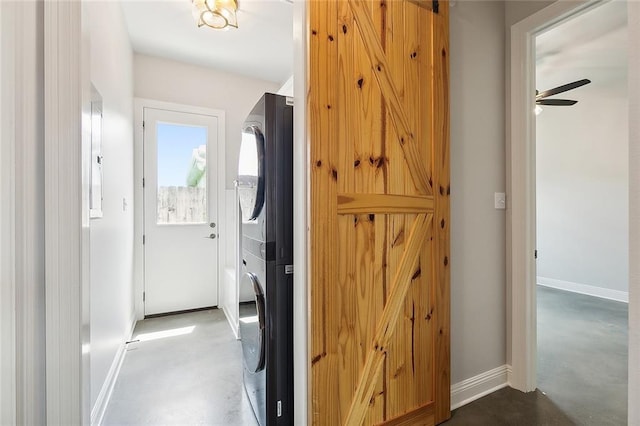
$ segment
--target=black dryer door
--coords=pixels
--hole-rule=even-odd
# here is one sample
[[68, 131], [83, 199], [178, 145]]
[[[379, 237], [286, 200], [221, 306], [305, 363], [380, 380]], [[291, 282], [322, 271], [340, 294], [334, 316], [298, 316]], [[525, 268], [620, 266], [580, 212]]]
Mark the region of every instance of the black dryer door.
[[265, 169], [264, 159], [265, 155], [264, 136], [258, 127], [254, 125], [245, 128], [242, 132], [242, 136], [241, 147], [239, 156], [237, 186], [238, 184], [238, 194], [242, 216], [242, 221], [245, 223], [257, 218], [261, 212], [264, 202], [264, 193], [265, 181], [264, 177]]
[[245, 367], [248, 371], [253, 373], [261, 371], [264, 367], [265, 361], [265, 302], [263, 290], [257, 277], [251, 273], [245, 273], [241, 280], [242, 291], [252, 291], [255, 296], [254, 301], [241, 303], [239, 307], [239, 315], [240, 333]]

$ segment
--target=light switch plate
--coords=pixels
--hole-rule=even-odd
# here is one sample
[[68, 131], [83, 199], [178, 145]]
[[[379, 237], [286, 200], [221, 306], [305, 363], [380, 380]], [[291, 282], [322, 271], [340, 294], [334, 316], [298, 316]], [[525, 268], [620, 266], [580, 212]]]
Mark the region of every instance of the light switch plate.
[[499, 209], [502, 210], [506, 209], [506, 193], [497, 192], [495, 193], [494, 194], [494, 203], [495, 209]]

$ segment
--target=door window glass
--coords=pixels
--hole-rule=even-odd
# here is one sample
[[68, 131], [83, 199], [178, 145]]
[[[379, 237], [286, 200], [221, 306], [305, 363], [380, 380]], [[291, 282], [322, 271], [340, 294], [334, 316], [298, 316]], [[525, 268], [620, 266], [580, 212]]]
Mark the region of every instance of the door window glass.
[[207, 222], [207, 191], [206, 187], [207, 175], [206, 155], [207, 133], [207, 127], [190, 126], [162, 123], [157, 123], [157, 224], [194, 224]]

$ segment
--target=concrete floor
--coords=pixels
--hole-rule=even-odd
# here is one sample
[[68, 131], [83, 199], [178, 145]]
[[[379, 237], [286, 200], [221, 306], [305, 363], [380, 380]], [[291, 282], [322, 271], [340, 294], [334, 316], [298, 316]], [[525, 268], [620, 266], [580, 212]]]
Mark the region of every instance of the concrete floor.
[[627, 304], [538, 286], [538, 391], [526, 394], [509, 388], [503, 389], [455, 410], [450, 421], [443, 423], [448, 426], [464, 425], [521, 426], [583, 425], [588, 426], [627, 425]]
[[451, 419], [442, 425], [449, 426], [568, 426], [576, 424], [569, 418], [546, 396], [538, 391], [525, 394], [511, 388], [504, 388], [453, 411]]
[[126, 355], [102, 424], [108, 426], [141, 425], [200, 425], [253, 426], [257, 425], [242, 385], [242, 353], [240, 343], [233, 335], [222, 310], [215, 309], [206, 311], [148, 319], [137, 323], [133, 340], [144, 334], [172, 330], [185, 333], [193, 326], [191, 333], [128, 344]]
[[[542, 287], [538, 287], [538, 384], [540, 391], [525, 394], [509, 388], [502, 389], [454, 411], [446, 426], [504, 426], [625, 425], [627, 416], [627, 304]], [[256, 422], [242, 387], [242, 356], [240, 342], [236, 341], [220, 309], [157, 318], [138, 322], [133, 339], [146, 333], [194, 327], [191, 333], [130, 344], [103, 422], [107, 426], [134, 425], [204, 425], [255, 426]]]
[[624, 303], [538, 286], [538, 388], [577, 424], [605, 426], [625, 425], [627, 417], [628, 349], [628, 305]]

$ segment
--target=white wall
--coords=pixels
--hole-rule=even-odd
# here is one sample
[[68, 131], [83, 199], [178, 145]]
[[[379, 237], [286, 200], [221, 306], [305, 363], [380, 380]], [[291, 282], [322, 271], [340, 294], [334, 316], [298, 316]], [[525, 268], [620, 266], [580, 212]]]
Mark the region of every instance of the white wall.
[[285, 83], [283, 83], [276, 93], [284, 96], [293, 97], [294, 95], [294, 77], [293, 75], [289, 77]]
[[[118, 352], [128, 338], [134, 317], [133, 286], [133, 78], [133, 56], [119, 2], [83, 2], [86, 12], [84, 18], [89, 20], [90, 42], [90, 76], [93, 84], [103, 98], [103, 128], [102, 151], [104, 159], [103, 172], [103, 218], [90, 220], [90, 254], [91, 375], [91, 407], [95, 403]], [[125, 201], [128, 207], [123, 207]]]
[[502, 2], [458, 2], [450, 9], [451, 129], [451, 313], [451, 383], [456, 383], [505, 364], [505, 212], [494, 208], [494, 192], [504, 192], [505, 185], [504, 92], [504, 7]]
[[244, 77], [207, 68], [154, 57], [136, 54], [134, 58], [134, 92], [136, 97], [223, 110], [226, 115], [226, 172], [225, 187], [231, 189], [237, 173], [237, 163], [240, 145], [242, 123], [252, 108], [264, 92], [275, 92], [281, 86], [277, 83]]
[[628, 292], [628, 238], [629, 234], [628, 213], [628, 102], [626, 94], [618, 94], [610, 90], [592, 72], [589, 76], [594, 83], [580, 88], [581, 101], [571, 107], [546, 107], [536, 120], [536, 190], [538, 262], [537, 266], [538, 283], [560, 285], [564, 282], [597, 287], [624, 292]]

